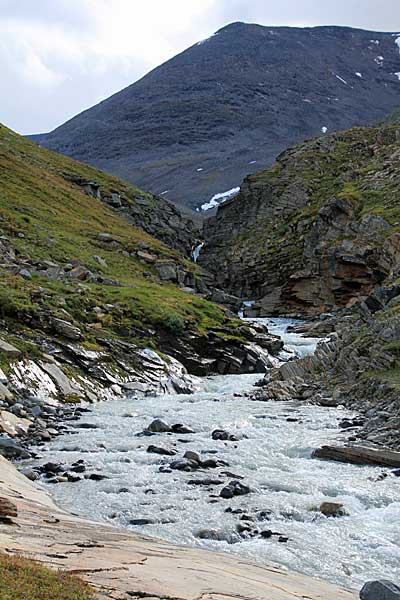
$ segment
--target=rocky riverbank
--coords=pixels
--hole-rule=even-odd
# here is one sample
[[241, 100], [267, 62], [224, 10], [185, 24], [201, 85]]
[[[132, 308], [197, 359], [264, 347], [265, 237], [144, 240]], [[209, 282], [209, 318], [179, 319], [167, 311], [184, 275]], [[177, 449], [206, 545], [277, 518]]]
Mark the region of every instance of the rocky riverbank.
[[293, 574], [274, 566], [263, 566], [225, 555], [176, 546], [77, 518], [62, 511], [55, 506], [47, 494], [19, 473], [8, 461], [0, 457], [1, 480], [0, 487], [0, 505], [5, 511], [0, 524], [0, 550], [9, 554], [14, 554], [36, 559], [50, 567], [75, 573], [90, 583], [99, 592], [99, 598], [118, 600], [148, 598], [158, 600], [165, 598], [221, 600], [235, 597], [241, 600], [258, 600], [263, 597], [272, 600], [296, 600], [300, 597], [306, 597], [312, 600], [349, 600], [357, 598], [355, 594], [312, 578]]

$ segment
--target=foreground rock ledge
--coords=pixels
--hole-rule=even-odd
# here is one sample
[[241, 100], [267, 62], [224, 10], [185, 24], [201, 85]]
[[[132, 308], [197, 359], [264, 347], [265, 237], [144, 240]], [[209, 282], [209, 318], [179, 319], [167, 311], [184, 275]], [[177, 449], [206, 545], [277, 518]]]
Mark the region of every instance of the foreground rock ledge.
[[56, 507], [47, 493], [20, 474], [11, 463], [0, 456], [0, 495], [14, 503], [18, 509], [18, 517], [13, 520], [15, 524], [0, 525], [0, 551], [36, 559], [50, 567], [64, 569], [77, 574], [95, 587], [102, 599], [124, 600], [147, 597], [157, 599], [166, 597], [181, 600], [292, 600], [355, 600], [358, 595], [316, 579], [296, 574], [289, 574], [280, 568], [258, 565], [237, 557], [184, 547], [179, 547], [69, 515]]

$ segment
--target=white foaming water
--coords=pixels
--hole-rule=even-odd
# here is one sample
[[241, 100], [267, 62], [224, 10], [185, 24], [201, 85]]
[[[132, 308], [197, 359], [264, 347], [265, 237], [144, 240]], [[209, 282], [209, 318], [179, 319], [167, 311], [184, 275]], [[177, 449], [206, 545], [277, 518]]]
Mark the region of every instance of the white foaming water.
[[[192, 395], [172, 395], [101, 403], [80, 420], [98, 425], [98, 429], [80, 429], [73, 435], [60, 437], [48, 445], [43, 459], [71, 463], [82, 457], [89, 464], [87, 471], [106, 474], [110, 478], [101, 482], [85, 481], [48, 486], [61, 506], [88, 517], [109, 522], [152, 536], [179, 543], [232, 553], [264, 563], [273, 563], [351, 587], [358, 587], [368, 579], [387, 578], [394, 580], [400, 576], [400, 523], [399, 480], [391, 476], [376, 482], [380, 469], [310, 459], [312, 450], [322, 444], [344, 440], [344, 433], [336, 426], [347, 411], [289, 402], [261, 402], [233, 396], [236, 392], [249, 389], [261, 375], [237, 375], [206, 378], [203, 391]], [[168, 464], [173, 458], [146, 453], [149, 443], [177, 450], [179, 458], [188, 450], [199, 452], [204, 459], [214, 457], [226, 461], [230, 466], [194, 473], [179, 472], [159, 473], [160, 466]], [[259, 528], [273, 530], [289, 538], [288, 543], [278, 543], [278, 537], [243, 539], [235, 532], [241, 515], [224, 512], [228, 507], [241, 509], [254, 516], [264, 510], [269, 519], [255, 523]], [[233, 479], [226, 471], [242, 476], [253, 492], [249, 495], [227, 500], [218, 497], [222, 485], [205, 486], [191, 485], [190, 480], [220, 477], [226, 483]], [[171, 423], [183, 423], [195, 429], [195, 434], [185, 435], [163, 433], [148, 437], [136, 437], [156, 417]], [[328, 499], [343, 502], [349, 515], [337, 519], [324, 517], [313, 509]], [[314, 341], [285, 336], [300, 355], [314, 350]], [[213, 441], [210, 434], [217, 428], [227, 429], [239, 438], [238, 442]], [[224, 541], [199, 539], [196, 535], [202, 529], [217, 530]], [[283, 332], [289, 321], [279, 319], [268, 322], [271, 333]], [[133, 519], [148, 519], [153, 523], [139, 527], [128, 524]]]

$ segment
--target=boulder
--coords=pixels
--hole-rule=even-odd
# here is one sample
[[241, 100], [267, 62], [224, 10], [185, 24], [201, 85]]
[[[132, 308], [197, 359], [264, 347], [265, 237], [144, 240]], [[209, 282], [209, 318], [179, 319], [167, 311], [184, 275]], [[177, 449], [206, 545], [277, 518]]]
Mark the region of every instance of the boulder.
[[335, 517], [344, 516], [346, 513], [343, 504], [339, 502], [326, 501], [320, 504], [319, 510], [322, 514], [328, 517]]
[[159, 276], [161, 280], [170, 281], [177, 281], [177, 271], [175, 263], [171, 262], [164, 262], [160, 261], [155, 264]]
[[164, 448], [153, 445], [149, 445], [146, 452], [151, 453], [157, 454], [159, 455], [172, 456], [176, 455], [176, 451], [174, 450]]
[[233, 480], [221, 490], [220, 495], [222, 498], [229, 499], [235, 496], [239, 496], [249, 494], [251, 490], [249, 487], [243, 484], [237, 480]]
[[160, 419], [156, 419], [148, 426], [147, 430], [150, 432], [155, 433], [160, 433], [171, 432], [172, 430], [170, 426], [166, 423]]
[[400, 600], [400, 587], [397, 585], [387, 580], [378, 580], [376, 581], [370, 581], [366, 583], [363, 587], [360, 592], [360, 600]]
[[0, 352], [4, 353], [10, 356], [15, 357], [19, 356], [22, 352], [14, 346], [5, 341], [1, 339], [0, 340]]
[[11, 436], [11, 437], [15, 437], [22, 434], [26, 434], [29, 428], [32, 423], [32, 421], [28, 419], [19, 417], [3, 409], [0, 413], [0, 432], [5, 433]]
[[0, 454], [9, 459], [22, 458], [30, 458], [30, 453], [10, 439], [9, 438], [0, 436]]
[[79, 328], [75, 326], [71, 323], [67, 321], [53, 317], [50, 320], [50, 324], [55, 331], [62, 336], [74, 340], [79, 340], [83, 337], [81, 332]]

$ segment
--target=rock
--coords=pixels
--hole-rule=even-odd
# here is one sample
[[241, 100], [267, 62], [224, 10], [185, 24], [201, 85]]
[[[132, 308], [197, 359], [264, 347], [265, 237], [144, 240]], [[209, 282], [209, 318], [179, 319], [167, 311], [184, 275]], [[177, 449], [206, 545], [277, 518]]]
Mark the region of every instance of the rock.
[[106, 242], [108, 243], [113, 241], [113, 238], [111, 234], [106, 232], [102, 233], [99, 233], [98, 236], [98, 240], [102, 242]]
[[101, 481], [109, 478], [105, 475], [104, 475], [97, 473], [92, 473], [88, 475], [85, 475], [85, 479], [88, 479], [94, 481]]
[[197, 462], [186, 459], [178, 459], [176, 460], [171, 462], [170, 464], [170, 468], [174, 470], [178, 470], [187, 471], [189, 472], [195, 470], [199, 468], [199, 464]]
[[156, 269], [161, 280], [170, 281], [177, 281], [177, 270], [175, 262], [163, 261], [159, 261], [155, 263]]
[[177, 452], [174, 450], [164, 448], [155, 446], [156, 445], [149, 445], [146, 452], [151, 453], [157, 454], [159, 455], [172, 456], [176, 455]]
[[139, 518], [137, 519], [133, 519], [129, 520], [129, 524], [135, 526], [142, 526], [152, 524], [156, 523], [155, 522], [154, 520], [145, 518]]
[[208, 478], [204, 478], [206, 479], [192, 479], [187, 482], [190, 485], [207, 486], [220, 485], [224, 484], [222, 483], [224, 482], [218, 479]]
[[5, 341], [1, 339], [0, 340], [0, 352], [4, 353], [10, 356], [16, 357], [21, 355], [21, 351], [14, 346]]
[[185, 452], [184, 457], [185, 458], [192, 461], [199, 463], [201, 463], [201, 459], [200, 455], [197, 452], [191, 451], [190, 450]]
[[28, 467], [20, 470], [21, 473], [31, 481], [36, 481], [39, 477], [38, 473], [32, 469]]
[[370, 581], [366, 583], [363, 587], [360, 592], [360, 600], [400, 600], [400, 587], [392, 582], [385, 580], [378, 580], [376, 581]]
[[2, 383], [0, 383], [0, 400], [11, 400], [13, 397], [13, 395], [11, 391]]
[[108, 266], [106, 260], [101, 257], [98, 255], [94, 255], [93, 258], [100, 266], [106, 267]]
[[400, 452], [387, 449], [379, 449], [360, 446], [337, 447], [331, 446], [323, 446], [313, 452], [312, 457], [317, 458], [355, 464], [366, 464], [393, 467], [400, 467]]
[[31, 454], [25, 449], [20, 446], [10, 439], [0, 436], [0, 454], [9, 459], [24, 458], [22, 459], [30, 458]]
[[8, 382], [8, 379], [3, 370], [0, 367], [0, 384], [4, 385], [2, 386], [7, 386]]
[[26, 434], [28, 430], [32, 423], [32, 421], [28, 419], [19, 417], [8, 411], [2, 410], [0, 413], [0, 432], [6, 433], [12, 437], [14, 437], [22, 434]]
[[225, 541], [229, 543], [233, 543], [241, 539], [231, 533], [220, 530], [214, 529], [200, 529], [195, 533], [195, 537], [199, 539], [213, 540], [218, 541]]
[[172, 426], [172, 430], [174, 433], [183, 434], [191, 434], [195, 433], [194, 430], [184, 425], [180, 424], [176, 424]]
[[237, 480], [233, 480], [225, 487], [221, 490], [220, 495], [222, 498], [229, 499], [235, 496], [239, 496], [249, 494], [251, 490], [249, 487], [243, 484]]
[[346, 512], [342, 503], [338, 502], [324, 501], [319, 507], [319, 511], [324, 515], [328, 517], [334, 517], [345, 516]]
[[69, 339], [76, 340], [82, 340], [83, 336], [79, 328], [75, 326], [69, 322], [64, 320], [52, 317], [50, 320], [50, 324], [55, 331], [59, 334]]
[[12, 502], [6, 498], [0, 496], [0, 521], [9, 522], [10, 518], [14, 518], [18, 516], [17, 506]]
[[172, 428], [166, 423], [160, 419], [156, 419], [148, 426], [147, 431], [154, 433], [160, 433], [171, 432]]
[[31, 272], [27, 269], [21, 269], [18, 273], [23, 279], [28, 280], [32, 279], [32, 277]]
[[212, 439], [214, 440], [235, 441], [239, 441], [239, 438], [238, 438], [234, 435], [224, 430], [221, 430], [217, 429], [212, 432]]

